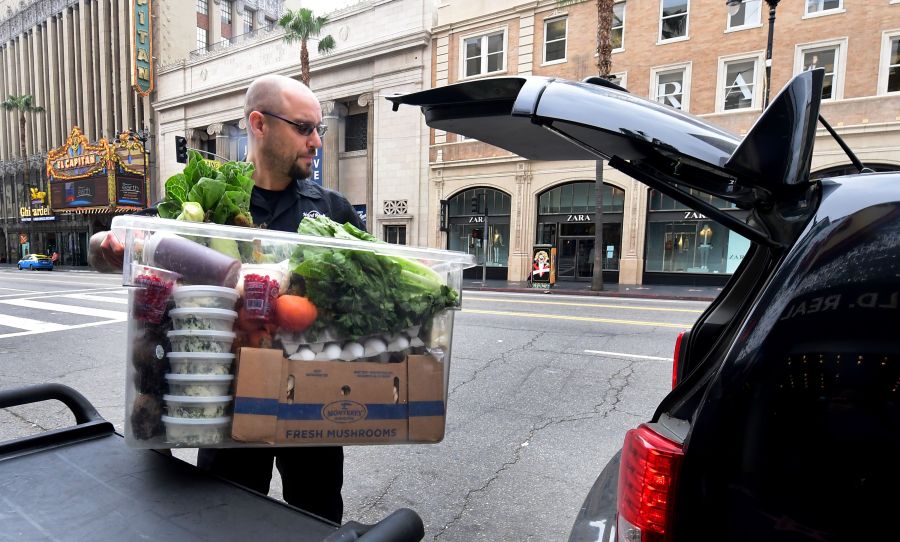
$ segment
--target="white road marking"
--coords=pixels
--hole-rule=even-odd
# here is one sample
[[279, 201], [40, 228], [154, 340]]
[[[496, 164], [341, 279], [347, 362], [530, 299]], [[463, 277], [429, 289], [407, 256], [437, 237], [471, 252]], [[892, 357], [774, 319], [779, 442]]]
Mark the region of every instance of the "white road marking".
[[[118, 287], [98, 288], [94, 288], [79, 290], [74, 290], [70, 289], [64, 290], [55, 290], [36, 292], [30, 292], [33, 294], [38, 294], [42, 297], [51, 297], [55, 294], [67, 294], [83, 292], [120, 293], [121, 289], [127, 292], [126, 288]], [[18, 294], [0, 294], [0, 298], [6, 298], [15, 297], [26, 298], [30, 295], [26, 293], [20, 293]]]
[[[63, 331], [110, 324], [123, 322], [124, 320], [121, 319], [117, 320], [106, 320], [95, 322], [65, 326], [64, 328], [56, 331]], [[23, 336], [39, 334], [48, 332], [48, 330], [38, 330], [36, 331], [30, 331], [16, 332], [0, 335], [0, 339]]]
[[0, 315], [0, 326], [20, 329], [28, 331], [57, 331], [67, 329], [66, 325], [52, 323], [44, 321], [27, 318], [8, 315]]
[[60, 297], [92, 301], [105, 302], [117, 304], [127, 304], [129, 299], [107, 297], [105, 296], [96, 295], [81, 293], [76, 294], [69, 294], [61, 296]]
[[638, 355], [632, 354], [611, 352], [591, 350], [584, 350], [585, 353], [600, 355], [604, 355], [612, 357], [619, 357], [641, 359], [664, 361], [672, 361], [672, 358], [668, 358], [652, 356]]
[[28, 308], [41, 309], [53, 312], [63, 312], [87, 316], [91, 316], [113, 320], [125, 320], [127, 317], [127, 311], [114, 311], [69, 305], [50, 303], [28, 299], [10, 299], [8, 300], [0, 300], [0, 303]]
[[557, 293], [551, 294], [538, 294], [515, 292], [489, 291], [472, 290], [464, 289], [463, 300], [470, 297], [482, 297], [505, 296], [517, 298], [539, 298], [544, 300], [562, 298], [568, 300], [575, 298], [582, 302], [586, 302], [595, 301], [601, 303], [648, 303], [671, 304], [696, 305], [709, 305], [711, 301], [682, 300], [674, 299], [665, 299], [630, 297], [624, 296], [620, 297], [614, 296], [595, 296], [572, 294]]

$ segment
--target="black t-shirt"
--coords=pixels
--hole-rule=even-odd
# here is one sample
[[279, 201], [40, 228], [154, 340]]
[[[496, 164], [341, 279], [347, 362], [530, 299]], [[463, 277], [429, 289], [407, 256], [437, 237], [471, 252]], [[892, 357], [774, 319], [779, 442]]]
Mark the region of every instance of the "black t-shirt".
[[324, 215], [339, 223], [349, 222], [361, 229], [366, 230], [365, 225], [347, 199], [339, 193], [319, 186], [306, 180], [296, 180], [293, 185], [282, 191], [273, 191], [254, 186], [252, 191], [250, 209], [254, 224], [273, 230], [292, 232], [296, 232], [303, 217], [307, 216], [312, 217]]

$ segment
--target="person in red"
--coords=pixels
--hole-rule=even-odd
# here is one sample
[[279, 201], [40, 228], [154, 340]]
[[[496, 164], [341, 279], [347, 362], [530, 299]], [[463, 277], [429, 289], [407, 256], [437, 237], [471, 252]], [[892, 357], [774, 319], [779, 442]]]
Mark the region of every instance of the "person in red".
[[54, 250], [51, 256], [51, 260], [54, 265], [58, 263], [57, 262], [59, 258], [58, 252]]
[[[312, 162], [325, 132], [320, 104], [313, 92], [299, 81], [281, 75], [268, 75], [255, 79], [246, 93], [244, 114], [247, 124], [249, 159], [255, 166], [250, 209], [254, 224], [281, 231], [296, 232], [302, 217], [324, 215], [340, 223], [348, 222], [365, 231], [365, 225], [346, 198], [337, 192], [323, 188], [307, 180], [312, 170]], [[269, 490], [274, 462], [282, 477], [284, 498], [288, 503], [332, 521], [340, 522], [343, 514], [342, 488], [343, 476], [343, 449], [338, 446], [317, 447], [282, 447], [199, 449], [198, 467], [266, 495]], [[101, 271], [121, 271], [124, 249], [119, 239], [112, 232], [101, 232], [92, 236], [89, 257], [92, 266]]]

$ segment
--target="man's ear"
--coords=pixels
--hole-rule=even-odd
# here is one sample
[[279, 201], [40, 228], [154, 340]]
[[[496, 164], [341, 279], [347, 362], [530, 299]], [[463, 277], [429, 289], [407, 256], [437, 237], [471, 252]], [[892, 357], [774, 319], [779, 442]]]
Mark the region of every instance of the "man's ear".
[[258, 111], [252, 111], [248, 118], [248, 131], [252, 132], [256, 136], [262, 135], [263, 131], [264, 121], [264, 116]]

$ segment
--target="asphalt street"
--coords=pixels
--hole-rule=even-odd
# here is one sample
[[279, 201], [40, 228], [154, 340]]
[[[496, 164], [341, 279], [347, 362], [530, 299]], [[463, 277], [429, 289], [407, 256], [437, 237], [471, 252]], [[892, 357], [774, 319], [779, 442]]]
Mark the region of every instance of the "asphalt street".
[[[345, 447], [345, 521], [375, 522], [401, 506], [415, 509], [426, 523], [426, 540], [457, 541], [484, 540], [564, 540], [587, 491], [607, 461], [619, 449], [625, 432], [649, 418], [670, 387], [673, 345], [678, 332], [688, 328], [706, 306], [703, 302], [467, 291], [455, 319], [446, 438], [437, 445]], [[0, 389], [41, 382], [62, 382], [82, 392], [121, 432], [124, 418], [124, 402], [127, 289], [121, 287], [120, 276], [68, 271], [34, 272], [0, 269]], [[61, 404], [51, 403], [0, 410], [0, 441], [66, 425], [74, 421]], [[175, 454], [189, 462], [195, 461], [195, 450], [181, 450]], [[277, 476], [270, 495], [279, 499], [281, 491]]]

